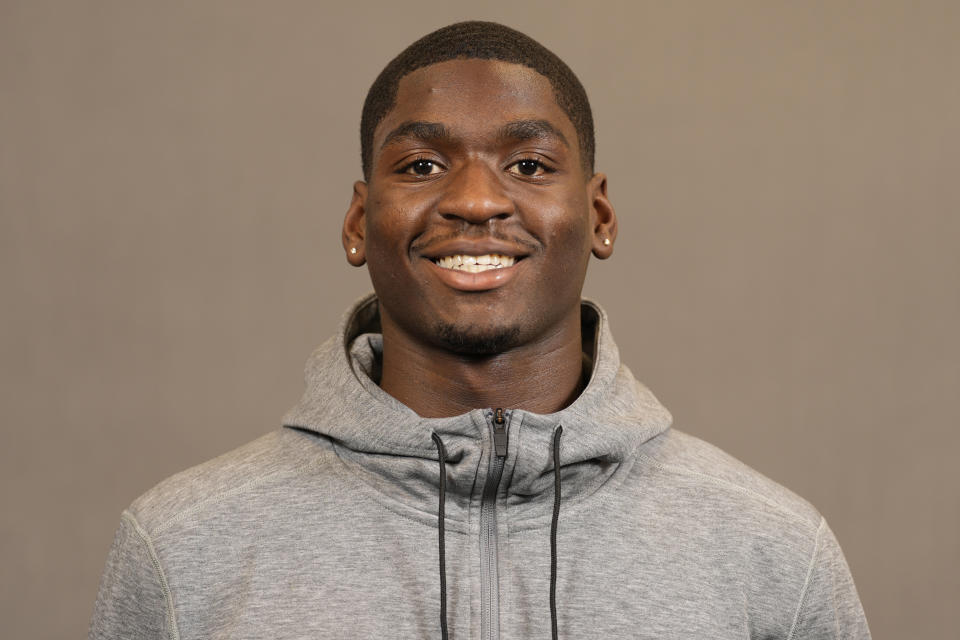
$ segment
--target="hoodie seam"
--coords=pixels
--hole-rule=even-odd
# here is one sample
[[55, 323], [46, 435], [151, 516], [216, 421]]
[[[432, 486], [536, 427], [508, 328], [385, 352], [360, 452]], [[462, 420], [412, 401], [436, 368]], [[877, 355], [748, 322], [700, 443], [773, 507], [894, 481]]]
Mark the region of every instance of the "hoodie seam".
[[121, 517], [127, 520], [146, 547], [155, 571], [159, 580], [165, 603], [167, 623], [173, 640], [181, 640], [177, 624], [172, 594], [166, 577], [150, 536], [130, 511], [125, 510]]
[[292, 469], [278, 471], [256, 478], [236, 487], [213, 495], [178, 512], [159, 524], [154, 529], [155, 534], [159, 535], [175, 524], [187, 518], [200, 512], [207, 507], [226, 499], [243, 493], [258, 486], [285, 475], [298, 476], [308, 469], [316, 464], [316, 459], [312, 458], [309, 462], [304, 463]]
[[753, 490], [730, 481], [703, 473], [662, 463], [642, 454], [638, 456], [649, 461], [651, 465], [664, 471], [706, 480], [716, 485], [728, 488], [752, 498], [758, 501], [780, 513], [787, 515], [811, 528], [810, 519], [788, 508]]
[[814, 545], [804, 583], [801, 590], [797, 607], [790, 630], [786, 640], [792, 640], [795, 632], [799, 624], [802, 610], [804, 606], [816, 563], [821, 547], [821, 535], [825, 526], [825, 519], [821, 516], [820, 523], [816, 533]]
[[[405, 455], [430, 459], [430, 455], [436, 455], [436, 448], [402, 445], [388, 440], [386, 435], [382, 436], [376, 436], [370, 435], [369, 443], [365, 442], [366, 452], [383, 455]], [[314, 421], [303, 420], [293, 421], [284, 421], [283, 427], [294, 431], [309, 432], [311, 436], [319, 436], [336, 445], [340, 445], [352, 450], [348, 441], [331, 436], [316, 426], [325, 424], [324, 420], [318, 419]], [[473, 442], [481, 442], [478, 438]]]

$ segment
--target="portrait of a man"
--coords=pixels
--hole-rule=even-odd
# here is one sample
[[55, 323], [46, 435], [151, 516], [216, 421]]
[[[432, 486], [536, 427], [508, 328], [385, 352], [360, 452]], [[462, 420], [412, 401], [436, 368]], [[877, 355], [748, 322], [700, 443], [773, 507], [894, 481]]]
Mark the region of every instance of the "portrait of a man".
[[498, 23], [473, 21], [446, 26], [413, 43], [385, 67], [366, 96], [361, 123], [363, 180], [356, 182], [343, 225], [343, 249], [350, 265], [367, 267], [376, 294], [360, 300], [345, 316], [340, 332], [311, 355], [303, 400], [284, 417], [284, 428], [158, 485], [125, 510], [101, 585], [90, 638], [262, 637], [623, 638], [870, 638], [866, 620], [844, 556], [824, 518], [803, 499], [706, 443], [671, 427], [671, 415], [621, 362], [603, 307], [580, 298], [590, 258], [606, 259], [614, 252], [618, 222], [603, 173], [595, 172], [593, 119], [586, 91], [566, 63], [531, 38]]
[[0, 0], [0, 408], [0, 552], [4, 637], [155, 640], [416, 638], [423, 639], [866, 640], [875, 637], [953, 640], [960, 581], [960, 402], [960, 118], [960, 4], [942, 0], [776, 3], [753, 0], [433, 3], [205, 2], [165, 3]]

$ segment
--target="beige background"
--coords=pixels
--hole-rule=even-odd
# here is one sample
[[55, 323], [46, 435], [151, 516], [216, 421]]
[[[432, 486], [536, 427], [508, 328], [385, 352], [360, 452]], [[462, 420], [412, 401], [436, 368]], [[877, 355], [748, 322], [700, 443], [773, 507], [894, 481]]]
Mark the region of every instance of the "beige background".
[[590, 92], [598, 125], [598, 167], [607, 172], [622, 229], [613, 260], [593, 265], [586, 292], [606, 305], [626, 361], [674, 412], [678, 427], [713, 442], [812, 501], [828, 517], [845, 550], [876, 638], [956, 638], [955, 612], [960, 596], [960, 434], [960, 286], [960, 2], [582, 2], [571, 8], [515, 1], [475, 7], [446, 3], [204, 2], [1, 2], [0, 7], [0, 403], [3, 417], [0, 469], [3, 636], [65, 639], [85, 635], [101, 569], [121, 511], [132, 499], [165, 477], [278, 427], [280, 415], [300, 396], [302, 365], [311, 349], [332, 332], [344, 307], [369, 287], [365, 272], [348, 268], [339, 245], [339, 224], [359, 169], [357, 133], [362, 98], [379, 69], [408, 42], [447, 22], [476, 17], [500, 20], [533, 35], [570, 63]]

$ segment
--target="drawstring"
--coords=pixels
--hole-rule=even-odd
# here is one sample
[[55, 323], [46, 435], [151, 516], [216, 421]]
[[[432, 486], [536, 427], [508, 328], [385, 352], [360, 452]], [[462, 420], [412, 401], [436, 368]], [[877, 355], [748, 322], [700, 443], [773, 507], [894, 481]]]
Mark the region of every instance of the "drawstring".
[[554, 481], [554, 502], [551, 529], [551, 567], [550, 602], [552, 633], [553, 640], [558, 640], [558, 630], [556, 608], [557, 557], [557, 531], [561, 494], [561, 482], [559, 454], [561, 434], [563, 430], [562, 426], [558, 426], [555, 432], [553, 444]]
[[[563, 428], [559, 425], [555, 431], [553, 443], [554, 483], [554, 501], [551, 528], [551, 558], [550, 603], [552, 636], [553, 640], [558, 640], [558, 631], [556, 607], [557, 559], [557, 532], [561, 495], [561, 480], [559, 459], [560, 443]], [[440, 471], [440, 483], [438, 517], [439, 541], [439, 561], [441, 600], [440, 605], [441, 631], [443, 640], [448, 640], [446, 579], [445, 562], [445, 528], [446, 456], [445, 448], [439, 436], [433, 432], [432, 438], [437, 447]]]
[[446, 452], [440, 437], [434, 432], [432, 438], [437, 446], [440, 470], [440, 484], [438, 518], [439, 540], [439, 563], [441, 598], [440, 609], [442, 640], [448, 640], [447, 617], [445, 555], [445, 530], [444, 526], [445, 512], [446, 473], [445, 469], [446, 459]]

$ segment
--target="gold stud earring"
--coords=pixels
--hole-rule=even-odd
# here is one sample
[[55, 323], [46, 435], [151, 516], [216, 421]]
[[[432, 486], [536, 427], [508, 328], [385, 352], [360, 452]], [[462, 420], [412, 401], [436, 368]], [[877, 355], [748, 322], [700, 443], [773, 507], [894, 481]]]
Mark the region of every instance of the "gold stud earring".
[[603, 240], [603, 244], [604, 246], [608, 246], [612, 243], [611, 242], [609, 238], [604, 238]]
[[357, 248], [355, 247], [351, 247], [350, 249], [350, 253], [352, 254], [356, 254], [357, 252]]

